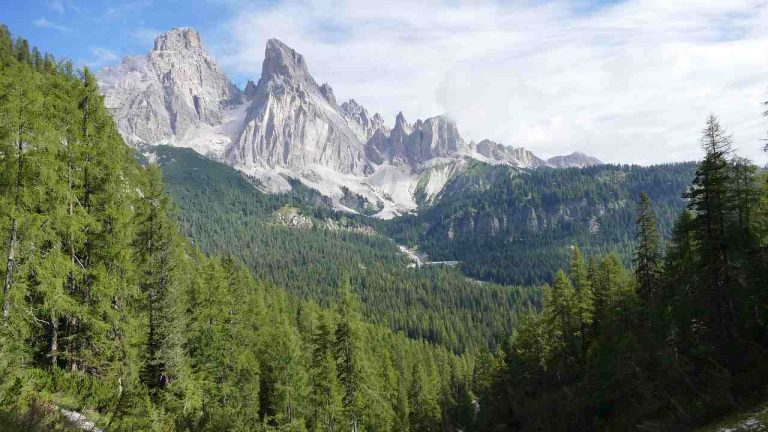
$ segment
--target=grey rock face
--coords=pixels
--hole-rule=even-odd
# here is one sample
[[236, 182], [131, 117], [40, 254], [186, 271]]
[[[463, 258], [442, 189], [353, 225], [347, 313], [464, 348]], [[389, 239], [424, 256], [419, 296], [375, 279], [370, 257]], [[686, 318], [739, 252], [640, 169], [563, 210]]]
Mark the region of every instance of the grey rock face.
[[371, 159], [377, 163], [407, 164], [414, 169], [426, 161], [438, 157], [446, 157], [456, 155], [467, 149], [466, 145], [453, 121], [443, 116], [431, 117], [424, 121], [419, 120], [413, 125], [408, 123], [402, 113], [398, 113], [394, 126], [387, 136], [385, 129], [379, 129], [369, 140], [367, 146], [367, 153]]
[[244, 89], [243, 94], [246, 98], [250, 100], [251, 99], [255, 96], [256, 92], [256, 87], [255, 83], [251, 80], [248, 80]]
[[222, 123], [224, 110], [239, 101], [240, 92], [227, 78], [204, 49], [199, 35], [194, 29], [176, 28], [157, 37], [152, 50], [145, 56], [125, 58], [119, 67], [103, 69], [96, 75], [105, 98], [105, 104], [115, 119], [119, 130], [128, 143], [135, 145], [171, 143], [196, 131], [201, 124], [212, 126]]
[[417, 121], [409, 140], [408, 157], [411, 164], [420, 164], [432, 158], [449, 156], [465, 150], [465, 145], [464, 141], [460, 135], [456, 123], [444, 116], [427, 118], [424, 122]]
[[[261, 180], [271, 190], [280, 191], [290, 187], [283, 176], [293, 177], [318, 190], [334, 205], [367, 213], [380, 210], [378, 217], [391, 217], [435, 201], [448, 183], [474, 159], [492, 163], [502, 163], [522, 168], [584, 166], [600, 163], [597, 159], [578, 153], [544, 161], [525, 149], [508, 147], [488, 140], [476, 144], [465, 142], [454, 122], [443, 115], [410, 124], [400, 112], [390, 130], [380, 114], [372, 114], [352, 98], [339, 106], [330, 84], [319, 85], [310, 74], [303, 56], [276, 39], [267, 41], [261, 75], [257, 83], [248, 81], [242, 93], [233, 85], [207, 53], [198, 33], [190, 28], [176, 28], [158, 36], [151, 51], [146, 55], [125, 58], [119, 66], [102, 70], [96, 75], [105, 100], [125, 141], [134, 146], [168, 144], [189, 147], [200, 153], [225, 162]], [[465, 223], [485, 226], [490, 233], [497, 232], [506, 220], [472, 220]]]
[[556, 168], [577, 167], [583, 167], [602, 164], [602, 162], [598, 159], [580, 152], [576, 152], [563, 156], [557, 156], [547, 159], [548, 165]]
[[535, 168], [548, 165], [547, 162], [537, 157], [531, 152], [523, 148], [513, 148], [488, 140], [482, 140], [475, 147], [477, 153], [487, 158], [514, 166], [525, 168]]
[[352, 98], [348, 101], [343, 103], [339, 108], [341, 112], [348, 121], [349, 125], [363, 142], [367, 142], [376, 132], [380, 130], [385, 133], [389, 130], [385, 126], [384, 120], [381, 115], [377, 113], [371, 116], [366, 108], [359, 104]]
[[239, 138], [227, 148], [226, 160], [234, 166], [301, 167], [311, 164], [318, 164], [342, 173], [364, 175], [372, 172], [372, 168], [365, 157], [364, 144], [350, 127], [337, 108], [330, 86], [320, 87], [310, 75], [303, 56], [276, 39], [270, 39], [267, 43], [261, 77], [258, 83]]
[[328, 83], [324, 83], [320, 88], [320, 91], [323, 96], [326, 100], [331, 106], [336, 107], [337, 105], [336, 99], [332, 89], [330, 85]]

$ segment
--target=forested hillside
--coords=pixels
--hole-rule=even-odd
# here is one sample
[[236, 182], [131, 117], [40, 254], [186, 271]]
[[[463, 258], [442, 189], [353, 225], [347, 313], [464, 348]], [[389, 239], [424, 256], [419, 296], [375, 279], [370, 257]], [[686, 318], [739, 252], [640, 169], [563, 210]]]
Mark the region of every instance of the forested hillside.
[[[251, 178], [188, 151], [161, 146], [141, 156], [124, 143], [105, 108], [92, 74], [42, 52], [0, 28], [0, 431], [74, 430], [64, 413], [77, 410], [104, 431], [494, 431], [689, 430], [732, 414], [749, 413], [762, 417], [768, 389], [768, 173], [734, 154], [730, 136], [712, 115], [701, 136], [702, 162], [649, 167], [601, 166], [579, 169], [523, 171], [477, 163], [452, 181], [434, 206], [388, 223], [333, 211], [325, 198], [295, 182], [291, 194], [263, 194]], [[458, 268], [412, 267], [391, 238], [420, 245], [435, 259], [459, 259], [466, 274], [497, 281], [551, 281], [549, 285], [506, 286], [467, 278]]]
[[641, 194], [636, 211], [636, 238], [632, 272], [623, 267], [617, 254], [587, 260], [574, 248], [567, 272], [557, 272], [553, 285], [545, 290], [543, 310], [527, 317], [498, 356], [483, 362], [489, 374], [482, 401], [484, 430], [688, 430], [698, 424], [707, 423], [731, 411], [741, 412], [765, 399], [768, 381], [768, 234], [768, 175], [732, 153], [730, 138], [714, 116], [708, 120], [701, 140], [706, 156], [697, 167], [692, 186], [686, 194], [687, 206], [678, 217], [667, 245], [661, 239], [657, 215], [647, 194]]
[[244, 176], [230, 167], [208, 160], [187, 149], [159, 147], [154, 152], [168, 188], [178, 205], [182, 231], [206, 252], [230, 254], [242, 259], [258, 278], [287, 289], [290, 293], [328, 305], [335, 301], [338, 280], [346, 273], [362, 300], [364, 319], [381, 324], [414, 338], [423, 338], [458, 351], [488, 347], [492, 348], [512, 330], [518, 313], [537, 306], [540, 300], [540, 290], [536, 287], [512, 287], [467, 280], [457, 269], [438, 267], [408, 268], [409, 262], [393, 242], [375, 231], [378, 222], [365, 217], [333, 212], [319, 196], [296, 183], [291, 193], [274, 195], [262, 193]]
[[632, 231], [634, 204], [640, 192], [645, 192], [652, 198], [663, 238], [668, 238], [676, 216], [685, 204], [683, 194], [693, 178], [695, 163], [668, 164], [647, 167], [624, 165], [602, 165], [580, 168], [521, 170], [505, 166], [492, 166], [478, 162], [447, 184], [434, 206], [422, 209], [418, 214], [395, 219], [385, 224], [385, 232], [400, 242], [417, 245], [433, 259], [461, 261], [461, 270], [471, 277], [506, 284], [532, 285], [552, 282], [555, 269], [567, 265], [570, 247], [579, 244], [587, 256], [616, 251], [628, 265], [633, 243]]
[[271, 284], [255, 280], [249, 270], [232, 257], [207, 257], [181, 236], [157, 167], [142, 167], [121, 139], [103, 105], [92, 74], [33, 49], [21, 37], [14, 41], [4, 25], [0, 30], [0, 231], [2, 235], [2, 320], [0, 324], [0, 430], [60, 430], [66, 423], [59, 409], [80, 410], [107, 431], [393, 430], [448, 430], [473, 421], [472, 393], [473, 359], [361, 321], [357, 288], [339, 273], [325, 307], [293, 298]]

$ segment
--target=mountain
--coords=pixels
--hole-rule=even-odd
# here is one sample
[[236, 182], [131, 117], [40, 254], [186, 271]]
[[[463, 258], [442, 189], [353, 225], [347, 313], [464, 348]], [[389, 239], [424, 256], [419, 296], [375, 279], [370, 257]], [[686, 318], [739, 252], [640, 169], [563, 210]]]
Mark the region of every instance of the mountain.
[[577, 167], [581, 168], [589, 166], [602, 164], [602, 162], [598, 159], [580, 152], [575, 152], [568, 155], [551, 157], [547, 161], [547, 165], [557, 168]]
[[468, 280], [457, 268], [436, 266], [412, 267], [411, 262], [399, 247], [379, 230], [380, 220], [335, 211], [315, 192], [293, 179], [291, 191], [281, 194], [268, 194], [260, 191], [248, 177], [229, 166], [203, 157], [188, 149], [157, 145], [150, 152], [162, 171], [164, 184], [178, 206], [181, 231], [207, 253], [236, 257], [248, 266], [257, 279], [271, 282], [299, 298], [311, 299], [323, 305], [332, 305], [338, 290], [338, 280], [347, 274], [361, 296], [363, 318], [414, 338], [427, 340], [459, 352], [484, 347], [493, 347], [509, 333], [520, 315], [540, 302], [539, 287], [513, 287]]
[[[523, 148], [514, 148], [502, 145], [502, 144], [488, 140], [484, 140], [476, 144], [475, 149], [476, 152], [489, 160], [504, 163], [511, 166], [530, 168], [536, 168], [549, 166], [553, 165], [551, 160], [545, 161], [539, 158], [529, 151]], [[591, 165], [597, 165], [603, 163], [593, 157], [594, 161]], [[566, 167], [570, 165], [564, 164], [557, 167]]]
[[237, 141], [226, 149], [226, 162], [247, 171], [254, 167], [270, 167], [301, 168], [313, 165], [319, 165], [341, 173], [362, 176], [373, 173], [373, 168], [366, 159], [364, 144], [351, 128], [338, 108], [330, 86], [319, 86], [309, 73], [303, 56], [276, 39], [270, 39], [267, 43], [262, 72]]
[[98, 72], [99, 85], [120, 132], [129, 144], [141, 148], [161, 144], [192, 148], [200, 154], [225, 163], [257, 179], [265, 191], [282, 192], [292, 189], [290, 179], [295, 179], [327, 196], [337, 209], [388, 218], [407, 213], [431, 202], [448, 182], [472, 160], [521, 168], [584, 166], [601, 163], [598, 159], [576, 154], [544, 161], [523, 148], [513, 148], [485, 140], [477, 144], [464, 141], [455, 122], [444, 115], [408, 123], [402, 113], [398, 114], [391, 129], [379, 113], [372, 114], [353, 99], [339, 105], [329, 83], [319, 84], [314, 80], [303, 56], [277, 39], [267, 40], [261, 75], [257, 83], [249, 80], [242, 92], [234, 86], [206, 51], [198, 33], [191, 28], [176, 28], [158, 36], [152, 49], [146, 56], [126, 57], [119, 66]]
[[234, 134], [226, 131], [232, 120], [232, 107], [240, 103], [241, 93], [224, 74], [205, 50], [199, 35], [194, 29], [178, 28], [157, 37], [152, 50], [146, 56], [126, 57], [119, 66], [102, 70], [97, 75], [100, 88], [105, 96], [105, 102], [126, 142], [135, 146], [169, 144], [190, 147], [205, 155], [220, 157]]
[[[366, 142], [379, 130], [387, 130], [383, 117], [377, 113], [371, 115], [366, 108], [359, 104], [353, 99], [341, 104], [339, 108], [342, 113], [348, 121], [349, 126], [355, 131], [361, 141]], [[329, 85], [325, 84], [328, 93], [332, 95]], [[335, 97], [331, 100], [335, 101]]]
[[686, 205], [682, 195], [693, 178], [696, 167], [694, 163], [685, 163], [650, 166], [603, 165], [580, 168], [520, 170], [504, 165], [492, 165], [471, 161], [458, 173], [450, 179], [440, 193], [431, 200], [432, 204], [416, 214], [396, 218], [384, 224], [383, 231], [398, 242], [415, 247], [437, 261], [459, 261], [461, 270], [470, 277], [499, 283], [528, 285], [551, 282], [557, 268], [567, 268], [570, 248], [577, 244], [589, 255], [618, 251], [629, 264], [634, 243], [636, 199], [642, 191], [650, 195], [658, 220], [658, 227], [665, 238], [669, 236], [676, 218]]

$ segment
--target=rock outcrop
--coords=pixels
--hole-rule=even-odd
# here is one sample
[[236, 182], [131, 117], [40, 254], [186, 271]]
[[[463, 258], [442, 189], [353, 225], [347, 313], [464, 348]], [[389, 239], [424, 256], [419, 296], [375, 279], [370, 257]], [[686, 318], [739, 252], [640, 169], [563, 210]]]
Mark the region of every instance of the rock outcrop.
[[491, 160], [522, 168], [536, 168], [544, 166], [548, 166], [548, 162], [537, 157], [531, 152], [523, 148], [516, 148], [510, 147], [488, 140], [482, 140], [474, 146], [475, 151], [482, 156]]
[[363, 142], [367, 142], [377, 131], [381, 131], [386, 134], [388, 130], [385, 125], [383, 117], [377, 113], [371, 116], [366, 108], [359, 104], [352, 98], [348, 101], [343, 103], [339, 108], [342, 113], [348, 121], [351, 127]]
[[102, 70], [97, 76], [105, 101], [126, 141], [137, 147], [162, 144], [186, 147], [240, 169], [278, 192], [290, 187], [284, 176], [296, 178], [329, 198], [339, 208], [367, 213], [377, 211], [380, 217], [390, 217], [435, 201], [448, 182], [462, 171], [472, 159], [521, 168], [584, 166], [600, 163], [597, 159], [579, 153], [543, 160], [522, 148], [514, 148], [486, 140], [477, 144], [465, 142], [455, 122], [445, 116], [432, 117], [410, 124], [400, 112], [390, 130], [380, 114], [372, 114], [353, 98], [339, 105], [330, 84], [319, 85], [311, 75], [303, 56], [277, 39], [267, 41], [260, 79], [255, 83], [249, 80], [241, 93], [229, 80], [206, 51], [198, 33], [190, 28], [176, 28], [158, 36], [151, 51], [146, 56], [126, 57], [119, 66]]
[[217, 126], [225, 122], [225, 110], [239, 102], [241, 93], [228, 79], [204, 49], [199, 35], [195, 30], [187, 28], [177, 28], [157, 36], [153, 48], [146, 56], [126, 57], [118, 67], [102, 69], [97, 76], [101, 90], [105, 96], [105, 104], [114, 117], [118, 127], [126, 141], [134, 145], [174, 144], [182, 140], [194, 138], [201, 133], [201, 126]]
[[602, 161], [596, 158], [580, 152], [575, 152], [568, 155], [551, 157], [547, 160], [547, 164], [552, 167], [557, 168], [577, 167], [579, 168], [589, 166], [602, 164]]
[[434, 158], [441, 157], [450, 157], [463, 153], [467, 147], [457, 128], [456, 123], [444, 116], [431, 117], [425, 120], [418, 120], [412, 125], [408, 123], [401, 112], [396, 117], [394, 127], [388, 132], [384, 129], [380, 129], [375, 132], [368, 142], [366, 151], [370, 158], [377, 163], [405, 164], [414, 170], [424, 163]]
[[324, 166], [345, 174], [364, 175], [372, 173], [372, 168], [365, 156], [364, 144], [350, 127], [336, 106], [332, 91], [328, 85], [319, 86], [309, 73], [303, 56], [276, 39], [270, 39], [267, 43], [262, 71], [239, 138], [226, 149], [226, 161], [233, 165], [246, 168], [250, 166], [298, 168], [314, 164]]

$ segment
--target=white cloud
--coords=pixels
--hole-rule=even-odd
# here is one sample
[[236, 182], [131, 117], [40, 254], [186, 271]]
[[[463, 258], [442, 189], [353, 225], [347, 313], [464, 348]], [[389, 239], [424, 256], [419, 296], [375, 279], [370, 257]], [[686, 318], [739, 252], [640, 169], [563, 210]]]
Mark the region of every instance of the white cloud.
[[95, 47], [90, 49], [91, 59], [84, 61], [88, 66], [95, 69], [107, 64], [115, 63], [120, 57], [117, 53], [108, 49], [99, 47]]
[[38, 18], [33, 21], [33, 23], [36, 27], [53, 29], [62, 32], [68, 32], [72, 30], [71, 28], [66, 26], [57, 24], [50, 21], [45, 18]]
[[410, 121], [445, 112], [454, 118], [466, 139], [490, 138], [513, 146], [524, 146], [544, 156], [579, 150], [589, 152], [606, 161], [650, 163], [699, 158], [698, 136], [708, 114], [714, 111], [733, 134], [742, 154], [765, 164], [760, 141], [768, 124], [761, 116], [761, 102], [768, 98], [768, 26], [768, 7], [764, 1], [746, 0], [717, 1], [705, 0], [630, 0], [593, 10], [575, 7], [572, 2], [425, 1], [374, 2], [317, 0], [290, 0], [261, 10], [247, 2], [228, 0], [223, 3], [233, 9], [233, 18], [218, 29], [211, 44], [226, 70], [258, 79], [266, 38], [277, 37], [304, 54], [315, 79], [332, 83], [338, 100], [352, 97], [392, 121], [400, 109]]

